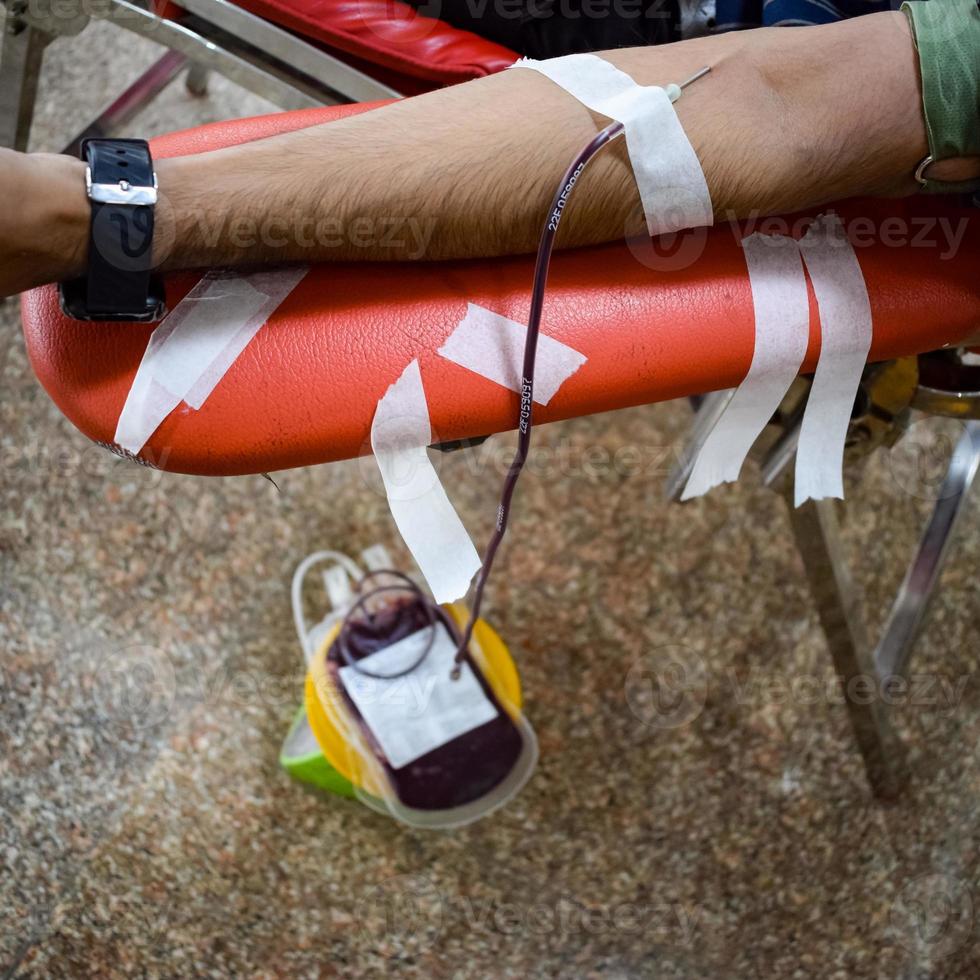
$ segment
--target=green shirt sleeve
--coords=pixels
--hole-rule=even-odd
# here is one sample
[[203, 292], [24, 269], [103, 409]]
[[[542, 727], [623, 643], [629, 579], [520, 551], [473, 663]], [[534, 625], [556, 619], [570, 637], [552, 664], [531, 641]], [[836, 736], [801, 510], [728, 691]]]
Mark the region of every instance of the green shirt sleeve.
[[[901, 8], [909, 19], [919, 57], [923, 103], [930, 154], [936, 160], [962, 156], [980, 155], [980, 7], [977, 0], [906, 0]], [[930, 191], [968, 191], [980, 187], [979, 181], [954, 183], [928, 180], [925, 190]]]

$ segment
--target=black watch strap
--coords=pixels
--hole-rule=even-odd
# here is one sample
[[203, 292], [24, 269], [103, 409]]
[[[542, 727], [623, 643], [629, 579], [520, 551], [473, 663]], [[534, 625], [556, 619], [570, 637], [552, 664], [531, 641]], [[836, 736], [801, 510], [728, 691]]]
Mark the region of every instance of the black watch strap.
[[87, 271], [85, 276], [62, 285], [62, 306], [69, 315], [90, 320], [156, 320], [164, 313], [162, 284], [151, 272], [156, 190], [152, 159], [148, 145], [143, 139], [84, 139], [80, 156], [88, 164], [87, 190], [92, 208]]

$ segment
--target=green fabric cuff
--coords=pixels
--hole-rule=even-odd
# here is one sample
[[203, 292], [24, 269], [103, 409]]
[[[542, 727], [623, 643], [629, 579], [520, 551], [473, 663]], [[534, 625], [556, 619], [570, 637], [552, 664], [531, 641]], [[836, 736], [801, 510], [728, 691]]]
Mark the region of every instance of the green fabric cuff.
[[[919, 57], [924, 112], [930, 153], [934, 160], [980, 155], [980, 9], [976, 0], [906, 0], [901, 8], [909, 19]], [[980, 188], [980, 180], [959, 182], [926, 181], [925, 191], [964, 192]]]

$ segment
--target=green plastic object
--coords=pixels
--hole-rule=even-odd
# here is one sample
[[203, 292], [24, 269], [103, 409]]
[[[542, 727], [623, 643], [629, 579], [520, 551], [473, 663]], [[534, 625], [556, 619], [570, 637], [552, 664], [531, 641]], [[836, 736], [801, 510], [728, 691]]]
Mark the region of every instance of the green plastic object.
[[295, 780], [333, 794], [352, 799], [356, 796], [353, 784], [330, 764], [321, 751], [310, 728], [304, 706], [298, 710], [281, 750], [279, 760], [283, 769]]

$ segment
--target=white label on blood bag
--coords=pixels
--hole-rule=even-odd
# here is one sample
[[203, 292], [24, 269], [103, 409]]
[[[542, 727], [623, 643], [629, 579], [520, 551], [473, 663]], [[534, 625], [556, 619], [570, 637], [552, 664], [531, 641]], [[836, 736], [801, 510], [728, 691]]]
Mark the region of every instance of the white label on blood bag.
[[[339, 679], [393, 768], [398, 769], [497, 717], [498, 709], [487, 697], [469, 665], [464, 662], [458, 680], [450, 678], [457, 646], [443, 625], [437, 624], [432, 648], [420, 664], [404, 676], [387, 679], [369, 677], [349, 665], [339, 668]], [[381, 674], [393, 674], [408, 668], [416, 661], [429, 641], [428, 627], [358, 661], [360, 668]]]

